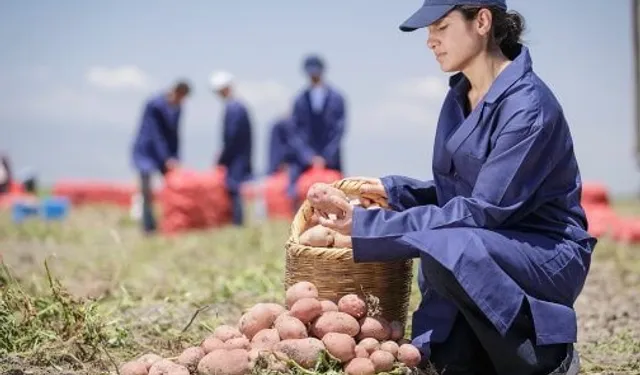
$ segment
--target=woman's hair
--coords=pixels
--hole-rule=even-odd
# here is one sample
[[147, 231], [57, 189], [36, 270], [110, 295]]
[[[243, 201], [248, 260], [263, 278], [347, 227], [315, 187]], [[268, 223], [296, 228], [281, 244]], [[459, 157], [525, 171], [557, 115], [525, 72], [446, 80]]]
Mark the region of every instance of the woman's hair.
[[525, 28], [525, 20], [517, 11], [507, 11], [498, 7], [491, 6], [487, 7], [462, 5], [454, 8], [461, 12], [465, 19], [470, 20], [475, 19], [481, 9], [486, 8], [491, 12], [493, 21], [492, 30], [492, 34], [493, 42], [500, 48], [502, 52], [507, 58], [512, 59], [518, 55], [520, 50], [521, 36]]

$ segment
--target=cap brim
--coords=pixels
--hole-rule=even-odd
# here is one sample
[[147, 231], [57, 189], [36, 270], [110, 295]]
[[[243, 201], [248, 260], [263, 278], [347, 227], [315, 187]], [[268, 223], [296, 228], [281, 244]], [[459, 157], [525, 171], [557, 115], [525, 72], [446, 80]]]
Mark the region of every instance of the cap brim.
[[456, 6], [453, 5], [425, 5], [420, 8], [399, 27], [402, 32], [410, 32], [420, 28], [427, 27], [444, 16]]

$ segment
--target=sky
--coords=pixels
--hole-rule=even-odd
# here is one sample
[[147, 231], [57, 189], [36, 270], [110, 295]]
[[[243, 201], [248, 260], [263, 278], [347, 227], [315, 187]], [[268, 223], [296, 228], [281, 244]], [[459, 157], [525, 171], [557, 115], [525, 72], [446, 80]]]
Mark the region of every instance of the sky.
[[[402, 33], [397, 26], [422, 4], [422, 0], [237, 1], [192, 0], [181, 3], [165, 0], [144, 1], [0, 0], [0, 150], [8, 151], [16, 170], [34, 169], [44, 185], [65, 179], [84, 179], [135, 182], [136, 176], [130, 164], [130, 146], [138, 125], [142, 105], [148, 97], [168, 88], [177, 78], [186, 78], [194, 85], [193, 95], [184, 106], [181, 133], [183, 165], [200, 170], [208, 169], [221, 146], [221, 102], [209, 90], [207, 80], [214, 70], [229, 70], [237, 79], [237, 94], [248, 103], [255, 132], [253, 160], [258, 174], [265, 172], [268, 136], [271, 124], [289, 109], [293, 96], [307, 84], [300, 63], [307, 53], [319, 53], [327, 62], [327, 80], [345, 95], [347, 106], [347, 132], [343, 143], [346, 175], [373, 176], [400, 174], [423, 179], [430, 179], [433, 140], [439, 108], [446, 92], [448, 75], [442, 72], [426, 45], [426, 30]], [[508, 0], [509, 7], [520, 12], [528, 22], [524, 39], [531, 52], [534, 70], [550, 86], [562, 105], [571, 128], [583, 180], [603, 183], [615, 194], [636, 194], [640, 186], [635, 150], [631, 1], [571, 0]]]

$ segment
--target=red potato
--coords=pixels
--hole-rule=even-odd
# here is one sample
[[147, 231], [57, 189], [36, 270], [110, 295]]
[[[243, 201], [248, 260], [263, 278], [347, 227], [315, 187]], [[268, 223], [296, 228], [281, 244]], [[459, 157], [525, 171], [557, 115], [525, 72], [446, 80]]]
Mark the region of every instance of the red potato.
[[366, 316], [367, 310], [367, 305], [365, 301], [359, 296], [355, 294], [347, 294], [340, 298], [338, 302], [338, 307], [339, 311], [346, 313], [352, 316], [357, 319], [360, 319]]
[[381, 342], [389, 339], [391, 334], [391, 328], [388, 322], [384, 318], [380, 317], [365, 317], [360, 320], [360, 332], [357, 338], [360, 340], [371, 337]]
[[337, 304], [332, 301], [328, 300], [320, 300], [321, 304], [323, 313], [329, 311], [333, 311], [338, 312], [339, 310]]
[[286, 373], [288, 368], [286, 361], [289, 358], [283, 353], [275, 353], [269, 350], [264, 350], [252, 349], [249, 353], [250, 362], [249, 365], [250, 369], [255, 370], [270, 370], [270, 372], [281, 373]]
[[206, 353], [204, 351], [201, 347], [189, 347], [182, 352], [180, 356], [176, 360], [177, 364], [181, 365], [188, 369], [191, 372], [195, 372], [198, 364], [200, 360], [204, 357]]
[[380, 345], [379, 341], [374, 338], [366, 338], [361, 340], [358, 344], [360, 346], [366, 350], [368, 354], [369, 355], [373, 353], [375, 351], [380, 349]]
[[349, 236], [342, 234], [338, 232], [334, 232], [333, 235], [333, 242], [332, 247], [337, 248], [345, 248], [350, 249], [354, 246], [352, 244], [352, 240], [351, 236]]
[[376, 373], [383, 372], [387, 372], [392, 370], [395, 362], [395, 357], [390, 353], [386, 351], [381, 350], [377, 350], [372, 353], [369, 358], [373, 364], [375, 369]]
[[347, 375], [375, 375], [375, 369], [374, 365], [370, 359], [366, 358], [355, 358], [350, 361], [347, 365], [344, 370]]
[[203, 341], [200, 345], [200, 346], [203, 350], [205, 353], [205, 355], [212, 351], [219, 349], [224, 349], [225, 347], [225, 343], [212, 335], [203, 340]]
[[390, 353], [395, 357], [397, 357], [398, 350], [399, 346], [395, 341], [386, 341], [382, 343], [381, 344], [379, 349]]
[[186, 367], [165, 359], [157, 362], [152, 365], [149, 371], [149, 375], [190, 375], [189, 371]]
[[197, 369], [199, 375], [245, 375], [250, 371], [249, 362], [249, 352], [243, 349], [235, 349], [233, 350], [215, 350], [206, 355], [199, 363]]
[[315, 225], [302, 233], [300, 236], [300, 244], [313, 247], [331, 247], [334, 242], [335, 232], [328, 228], [324, 227], [320, 225]]
[[330, 311], [323, 314], [314, 321], [311, 325], [311, 331], [315, 337], [322, 339], [326, 334], [331, 332], [342, 333], [354, 337], [359, 333], [360, 327], [356, 319], [350, 315], [342, 312], [336, 312]]
[[146, 364], [138, 361], [132, 361], [124, 363], [119, 370], [121, 375], [148, 375], [148, 370]]
[[410, 344], [404, 344], [399, 347], [398, 351], [398, 355], [397, 357], [399, 361], [403, 363], [407, 366], [411, 368], [411, 367], [415, 367], [419, 365], [421, 360], [421, 354], [418, 349], [414, 346]]
[[280, 342], [280, 337], [277, 329], [273, 328], [271, 329], [265, 329], [259, 332], [255, 335], [251, 341], [251, 346], [253, 349], [264, 350], [271, 350], [276, 343]]
[[302, 367], [306, 369], [310, 369], [316, 366], [319, 356], [322, 350], [325, 350], [324, 344], [319, 340], [315, 338], [307, 338], [303, 339], [283, 340], [274, 346], [274, 350], [285, 354]]
[[292, 339], [300, 339], [308, 337], [307, 329], [305, 325], [298, 319], [294, 317], [287, 315], [283, 314], [277, 318], [274, 325], [278, 333], [281, 340]]
[[243, 349], [248, 350], [251, 348], [251, 344], [249, 340], [247, 338], [243, 336], [243, 337], [234, 338], [229, 340], [224, 343], [224, 349], [228, 350], [239, 349]]
[[367, 349], [363, 346], [359, 344], [357, 344], [355, 349], [356, 357], [359, 358], [369, 358], [369, 353]]
[[390, 324], [390, 340], [397, 341], [403, 338], [404, 337], [405, 329], [402, 323], [398, 321], [392, 321]]
[[333, 214], [339, 217], [343, 216], [343, 211], [337, 207], [331, 201], [333, 196], [348, 202], [348, 198], [344, 192], [336, 188], [325, 183], [314, 183], [309, 189], [307, 195], [307, 199], [313, 208], [318, 210], [326, 214]]
[[150, 353], [148, 353], [143, 355], [136, 360], [138, 362], [144, 363], [148, 371], [150, 368], [154, 363], [163, 359], [162, 357], [156, 354]]
[[213, 336], [223, 342], [233, 338], [242, 337], [242, 333], [235, 327], [228, 325], [221, 325], [216, 327], [213, 333]]
[[319, 295], [317, 287], [313, 283], [306, 281], [301, 281], [292, 285], [287, 289], [285, 294], [286, 306], [290, 309], [294, 303], [303, 298], [315, 298], [317, 299]]
[[[267, 302], [269, 303], [262, 303], [275, 317], [277, 317], [283, 313], [284, 313], [288, 310], [285, 307], [280, 304], [271, 302]], [[261, 305], [262, 304], [260, 303], [255, 306]]]
[[273, 313], [271, 309], [264, 305], [257, 305], [242, 315], [239, 321], [238, 328], [240, 332], [250, 340], [251, 340], [256, 333], [264, 329], [270, 329], [277, 317]]
[[294, 303], [291, 308], [289, 312], [290, 315], [300, 320], [302, 323], [307, 324], [309, 323], [322, 314], [322, 306], [318, 299], [314, 298], [301, 298]]
[[332, 332], [325, 335], [322, 339], [323, 344], [328, 352], [343, 363], [345, 363], [356, 357], [356, 351], [355, 353], [356, 343], [354, 338], [346, 334]]

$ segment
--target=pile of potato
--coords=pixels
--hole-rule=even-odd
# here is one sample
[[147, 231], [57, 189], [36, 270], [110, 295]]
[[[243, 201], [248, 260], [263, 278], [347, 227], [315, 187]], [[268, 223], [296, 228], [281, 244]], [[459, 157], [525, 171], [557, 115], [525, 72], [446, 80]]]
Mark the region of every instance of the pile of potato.
[[197, 346], [186, 348], [177, 358], [165, 359], [153, 354], [146, 354], [121, 366], [120, 375], [244, 375], [256, 370], [286, 373], [292, 369], [314, 370], [323, 364], [342, 371], [349, 375], [371, 375], [382, 372], [415, 368], [421, 362], [421, 353], [404, 336], [404, 327], [399, 321], [388, 322], [382, 317], [373, 315], [373, 309], [359, 296], [352, 294], [340, 298], [337, 303], [319, 298], [316, 285], [304, 280], [291, 286], [286, 292], [286, 307], [276, 303], [258, 303], [245, 312], [239, 320], [237, 326], [227, 325], [219, 326]]
[[307, 246], [331, 248], [352, 248], [351, 238], [319, 224], [317, 219], [320, 212], [329, 216], [340, 217], [344, 214], [331, 203], [329, 197], [335, 197], [349, 203], [350, 205], [362, 207], [368, 209], [378, 209], [380, 206], [368, 200], [353, 196], [349, 196], [342, 191], [328, 184], [322, 183], [315, 183], [308, 191], [307, 198], [314, 210], [314, 214], [303, 232], [300, 236], [300, 243]]

